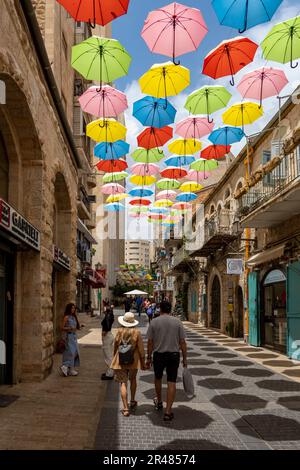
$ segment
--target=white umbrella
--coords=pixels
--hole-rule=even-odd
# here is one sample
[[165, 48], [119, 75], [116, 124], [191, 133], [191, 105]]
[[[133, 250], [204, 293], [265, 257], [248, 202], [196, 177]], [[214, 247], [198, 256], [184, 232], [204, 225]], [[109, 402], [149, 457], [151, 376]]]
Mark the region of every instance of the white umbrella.
[[131, 290], [133, 291], [126, 292], [125, 295], [149, 295], [148, 293], [143, 291], [137, 290]]

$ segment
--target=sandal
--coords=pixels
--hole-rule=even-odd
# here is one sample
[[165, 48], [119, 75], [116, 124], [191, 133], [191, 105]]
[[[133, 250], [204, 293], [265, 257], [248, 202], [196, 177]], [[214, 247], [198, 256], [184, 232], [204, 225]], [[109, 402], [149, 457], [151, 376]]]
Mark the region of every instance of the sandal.
[[123, 416], [128, 417], [130, 416], [130, 413], [128, 409], [123, 409], [122, 411], [121, 409], [121, 414], [122, 412]]
[[137, 401], [133, 400], [134, 401], [130, 401], [130, 408], [133, 412], [136, 408], [137, 406]]
[[163, 420], [166, 421], [172, 421], [174, 417], [174, 414], [172, 413], [169, 414], [165, 413], [164, 416]]
[[161, 410], [163, 407], [163, 403], [161, 401], [159, 402], [156, 396], [153, 400], [154, 404], [156, 410]]

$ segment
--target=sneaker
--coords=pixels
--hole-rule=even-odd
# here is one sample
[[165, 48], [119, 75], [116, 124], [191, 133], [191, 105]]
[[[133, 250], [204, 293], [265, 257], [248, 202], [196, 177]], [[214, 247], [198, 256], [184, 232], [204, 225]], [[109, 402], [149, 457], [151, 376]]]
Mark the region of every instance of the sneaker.
[[77, 376], [78, 374], [78, 373], [75, 369], [71, 369], [69, 373], [69, 376]]
[[158, 401], [157, 397], [156, 396], [153, 400], [154, 404], [156, 410], [161, 410], [163, 407], [163, 403]]
[[60, 368], [60, 372], [61, 372], [63, 376], [68, 376], [68, 367], [64, 365], [63, 364]]

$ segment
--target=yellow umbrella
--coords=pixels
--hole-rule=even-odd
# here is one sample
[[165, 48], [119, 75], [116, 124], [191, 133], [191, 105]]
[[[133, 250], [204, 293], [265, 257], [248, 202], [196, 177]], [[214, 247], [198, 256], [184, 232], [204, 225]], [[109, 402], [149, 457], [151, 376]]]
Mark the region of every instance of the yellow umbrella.
[[169, 61], [161, 64], [155, 64], [138, 80], [143, 93], [159, 98], [170, 96], [174, 96], [178, 94], [190, 84], [190, 70], [180, 65], [175, 65]]
[[114, 119], [108, 118], [104, 120], [100, 119], [93, 121], [87, 125], [86, 130], [86, 135], [92, 139], [97, 142], [114, 142], [118, 140], [126, 140], [126, 127], [124, 126]]
[[242, 129], [244, 129], [244, 125], [253, 123], [255, 121], [263, 115], [263, 108], [259, 104], [251, 102], [241, 102], [233, 105], [221, 115], [224, 123], [229, 125], [236, 126], [242, 126]]
[[168, 199], [162, 199], [155, 201], [153, 205], [155, 207], [166, 207], [171, 206], [173, 205], [173, 201], [172, 201]]
[[111, 203], [118, 202], [130, 196], [127, 195], [129, 194], [123, 193], [121, 194], [119, 194], [111, 195], [107, 198], [106, 203]]
[[130, 178], [130, 182], [131, 182], [136, 185], [140, 186], [144, 186], [151, 185], [156, 182], [156, 178], [155, 177], [150, 175], [148, 176], [132, 175]]
[[179, 190], [185, 192], [191, 192], [200, 191], [203, 187], [202, 185], [195, 183], [197, 182], [191, 181], [189, 181], [184, 183], [180, 186]]
[[193, 139], [177, 139], [173, 141], [168, 145], [168, 147], [169, 151], [175, 154], [180, 155], [191, 155], [201, 150], [202, 146], [201, 142], [197, 140]]

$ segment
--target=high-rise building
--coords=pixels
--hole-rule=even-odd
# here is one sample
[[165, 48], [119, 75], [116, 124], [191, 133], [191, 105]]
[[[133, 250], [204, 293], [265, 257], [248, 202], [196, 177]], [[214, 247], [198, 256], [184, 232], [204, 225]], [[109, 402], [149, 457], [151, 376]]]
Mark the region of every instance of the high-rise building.
[[142, 266], [149, 270], [150, 267], [150, 261], [151, 263], [150, 254], [150, 241], [142, 240], [125, 240], [125, 260], [126, 264], [131, 265]]

